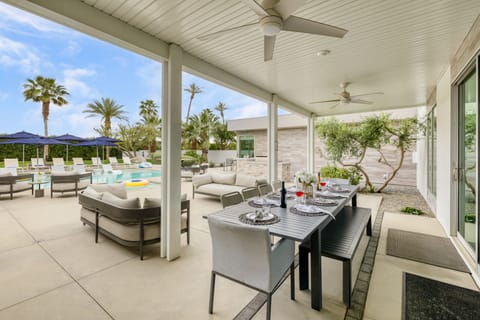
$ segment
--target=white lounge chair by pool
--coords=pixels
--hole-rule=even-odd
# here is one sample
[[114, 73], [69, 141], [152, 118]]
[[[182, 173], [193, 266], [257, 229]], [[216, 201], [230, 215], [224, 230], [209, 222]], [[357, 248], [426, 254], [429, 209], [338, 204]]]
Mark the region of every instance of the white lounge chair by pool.
[[102, 162], [100, 158], [98, 157], [93, 157], [91, 158], [92, 164], [92, 166], [96, 167], [100, 167], [102, 164]]
[[47, 169], [50, 168], [46, 165], [45, 164], [43, 158], [31, 158], [31, 168], [36, 169]]
[[137, 168], [138, 166], [136, 164], [132, 164], [131, 159], [128, 157], [125, 156], [121, 159], [123, 160], [123, 164], [127, 167], [133, 168]]
[[73, 166], [73, 170], [80, 174], [86, 172], [85, 165], [83, 164], [74, 164]]
[[123, 172], [120, 170], [114, 170], [110, 164], [103, 164], [102, 166], [103, 172], [108, 174], [109, 173], [116, 174], [120, 174]]
[[20, 169], [24, 169], [19, 166], [18, 158], [5, 158], [4, 161], [4, 168], [15, 168], [16, 170]]
[[51, 168], [51, 172], [53, 173], [58, 172], [65, 172], [65, 166], [63, 165], [53, 164]]
[[83, 158], [77, 157], [76, 158], [72, 158], [74, 166], [77, 165], [84, 165], [84, 163]]

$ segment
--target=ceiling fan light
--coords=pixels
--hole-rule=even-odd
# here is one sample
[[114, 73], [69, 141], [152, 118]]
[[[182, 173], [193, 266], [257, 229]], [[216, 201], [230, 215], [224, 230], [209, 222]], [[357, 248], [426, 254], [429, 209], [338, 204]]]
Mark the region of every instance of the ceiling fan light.
[[264, 35], [267, 36], [274, 36], [278, 34], [281, 30], [281, 26], [278, 23], [274, 22], [267, 22], [262, 25], [262, 30]]

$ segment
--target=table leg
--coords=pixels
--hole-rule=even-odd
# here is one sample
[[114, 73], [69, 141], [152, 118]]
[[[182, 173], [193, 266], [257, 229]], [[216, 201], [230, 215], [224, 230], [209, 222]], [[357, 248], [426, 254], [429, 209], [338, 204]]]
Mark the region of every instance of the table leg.
[[310, 237], [311, 245], [311, 307], [316, 310], [320, 311], [322, 308], [322, 277], [321, 254], [321, 231], [317, 229]]

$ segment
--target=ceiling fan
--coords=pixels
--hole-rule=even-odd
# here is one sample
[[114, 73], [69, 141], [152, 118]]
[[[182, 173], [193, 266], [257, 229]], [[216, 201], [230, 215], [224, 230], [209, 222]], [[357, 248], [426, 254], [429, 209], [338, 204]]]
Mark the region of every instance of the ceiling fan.
[[343, 90], [342, 92], [336, 94], [340, 97], [337, 99], [317, 101], [309, 102], [312, 104], [332, 102], [338, 102], [332, 106], [331, 109], [332, 109], [340, 104], [348, 104], [352, 103], [357, 104], [374, 104], [372, 103], [374, 102], [361, 99], [358, 99], [358, 97], [372, 95], [381, 95], [384, 93], [382, 92], [375, 92], [360, 94], [352, 95], [346, 90], [350, 82], [344, 82], [340, 84], [340, 86]]
[[325, 36], [341, 38], [347, 33], [347, 30], [337, 27], [306, 19], [291, 15], [295, 11], [307, 1], [305, 0], [264, 0], [261, 4], [254, 0], [240, 0], [247, 6], [256, 13], [259, 19], [257, 22], [247, 24], [199, 36], [197, 39], [202, 40], [209, 40], [233, 32], [240, 30], [245, 30], [255, 27], [259, 27], [264, 36], [264, 61], [268, 61], [272, 60], [275, 45], [276, 35], [281, 31], [287, 31], [314, 34]]

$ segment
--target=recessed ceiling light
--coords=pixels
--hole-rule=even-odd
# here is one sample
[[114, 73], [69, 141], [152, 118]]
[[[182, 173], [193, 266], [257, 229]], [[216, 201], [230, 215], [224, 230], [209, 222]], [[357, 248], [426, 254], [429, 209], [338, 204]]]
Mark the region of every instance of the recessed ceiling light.
[[331, 52], [330, 50], [326, 49], [325, 50], [321, 50], [317, 52], [317, 56], [321, 56], [319, 55], [325, 56], [330, 54]]

